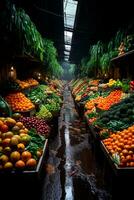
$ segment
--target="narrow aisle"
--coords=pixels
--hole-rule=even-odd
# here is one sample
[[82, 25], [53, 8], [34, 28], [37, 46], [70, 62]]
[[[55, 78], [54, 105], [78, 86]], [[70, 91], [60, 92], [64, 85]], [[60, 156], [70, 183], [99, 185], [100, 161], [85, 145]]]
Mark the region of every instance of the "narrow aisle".
[[[65, 200], [80, 200], [84, 198], [84, 199], [88, 200], [101, 199], [105, 200], [106, 199], [110, 199], [109, 195], [106, 191], [101, 188], [97, 188], [97, 184], [103, 187], [103, 182], [100, 169], [97, 169], [97, 164], [95, 160], [94, 156], [92, 153], [91, 147], [88, 141], [88, 137], [89, 137], [88, 133], [86, 131], [86, 126], [85, 122], [80, 119], [78, 114], [75, 108], [75, 105], [70, 91], [68, 87], [68, 85], [65, 89], [64, 94], [64, 103], [63, 114], [62, 119], [64, 123], [65, 147], [65, 182]], [[97, 181], [95, 175], [97, 175]]]
[[[84, 121], [80, 120], [79, 116], [75, 108], [74, 102], [70, 91], [67, 85], [64, 91], [64, 100], [63, 105], [59, 119], [59, 132], [55, 138], [50, 141], [49, 152], [49, 158], [47, 162], [45, 184], [43, 189], [44, 193], [42, 200], [79, 200], [83, 199], [88, 200], [110, 200], [109, 195], [103, 188], [103, 181], [101, 175], [100, 177], [101, 172], [99, 168], [97, 170], [95, 159], [92, 153], [90, 145], [88, 141], [88, 133], [86, 133], [86, 126]], [[96, 180], [96, 175], [97, 177], [98, 180]]]

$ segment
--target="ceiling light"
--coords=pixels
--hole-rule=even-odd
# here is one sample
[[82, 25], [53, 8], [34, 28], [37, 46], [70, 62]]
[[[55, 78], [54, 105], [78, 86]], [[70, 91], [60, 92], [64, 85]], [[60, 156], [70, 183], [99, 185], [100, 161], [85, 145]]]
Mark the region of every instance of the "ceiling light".
[[71, 45], [65, 45], [65, 50], [66, 50], [70, 51], [71, 49]]

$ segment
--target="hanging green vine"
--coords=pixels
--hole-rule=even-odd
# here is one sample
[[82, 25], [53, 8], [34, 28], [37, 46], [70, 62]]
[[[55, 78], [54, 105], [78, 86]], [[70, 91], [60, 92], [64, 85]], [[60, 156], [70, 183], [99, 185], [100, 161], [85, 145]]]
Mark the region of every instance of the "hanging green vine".
[[[2, 36], [4, 39], [4, 35], [6, 32], [6, 38], [12, 43], [14, 42], [14, 46], [13, 44], [11, 44], [12, 48], [14, 51], [10, 50], [12, 56], [14, 56], [14, 54], [18, 55], [22, 55], [26, 53], [38, 59], [45, 64], [46, 69], [51, 76], [53, 75], [57, 77], [63, 74], [63, 70], [59, 63], [58, 64], [57, 55], [57, 51], [52, 41], [51, 40], [43, 39], [41, 35], [38, 31], [35, 25], [31, 20], [30, 18], [22, 8], [16, 8], [14, 4], [12, 4], [8, 1], [7, 0], [6, 9], [2, 12], [4, 13], [0, 13], [0, 26], [2, 27], [3, 33], [3, 35], [1, 31], [0, 35], [0, 39], [3, 41]], [[8, 43], [7, 46], [8, 48]]]

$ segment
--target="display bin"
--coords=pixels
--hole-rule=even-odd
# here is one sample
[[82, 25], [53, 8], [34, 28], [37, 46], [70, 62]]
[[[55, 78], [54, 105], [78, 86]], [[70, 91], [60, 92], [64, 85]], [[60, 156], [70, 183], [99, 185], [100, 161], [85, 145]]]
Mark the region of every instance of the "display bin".
[[[11, 171], [1, 171], [0, 174], [0, 190], [1, 194], [3, 194], [5, 198], [3, 199], [8, 199], [8, 198], [17, 200], [18, 199], [22, 199], [22, 197], [26, 199], [28, 199], [28, 197], [31, 199], [37, 199], [37, 196], [39, 196], [39, 192], [40, 193], [42, 177], [45, 176], [45, 170], [43, 170], [43, 165], [44, 165], [48, 155], [48, 139], [46, 139], [45, 142], [42, 155], [39, 160], [37, 166], [35, 170], [29, 170], [21, 171], [17, 170]], [[17, 197], [17, 193], [18, 195], [20, 192], [20, 197]]]
[[122, 176], [127, 177], [125, 176], [129, 177], [134, 178], [134, 167], [120, 167], [113, 161], [112, 157], [105, 146], [103, 142], [101, 140], [100, 145], [100, 146], [104, 154], [108, 161], [116, 176]]

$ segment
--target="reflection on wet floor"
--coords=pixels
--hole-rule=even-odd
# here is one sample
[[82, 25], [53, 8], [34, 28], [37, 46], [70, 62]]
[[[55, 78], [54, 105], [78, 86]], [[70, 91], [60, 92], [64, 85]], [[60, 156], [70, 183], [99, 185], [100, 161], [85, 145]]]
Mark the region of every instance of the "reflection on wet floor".
[[50, 141], [49, 152], [49, 156], [46, 167], [47, 175], [46, 173], [45, 184], [43, 189], [44, 193], [42, 200], [82, 200], [80, 199], [89, 200], [110, 200], [110, 196], [103, 188], [103, 181], [101, 175], [101, 170], [97, 168], [96, 164], [95, 159], [92, 153], [91, 147], [88, 141], [88, 133], [86, 133], [85, 123], [79, 119], [78, 113], [76, 112], [74, 102], [70, 92], [67, 85], [64, 91], [64, 101], [59, 120], [59, 132], [55, 138]]

